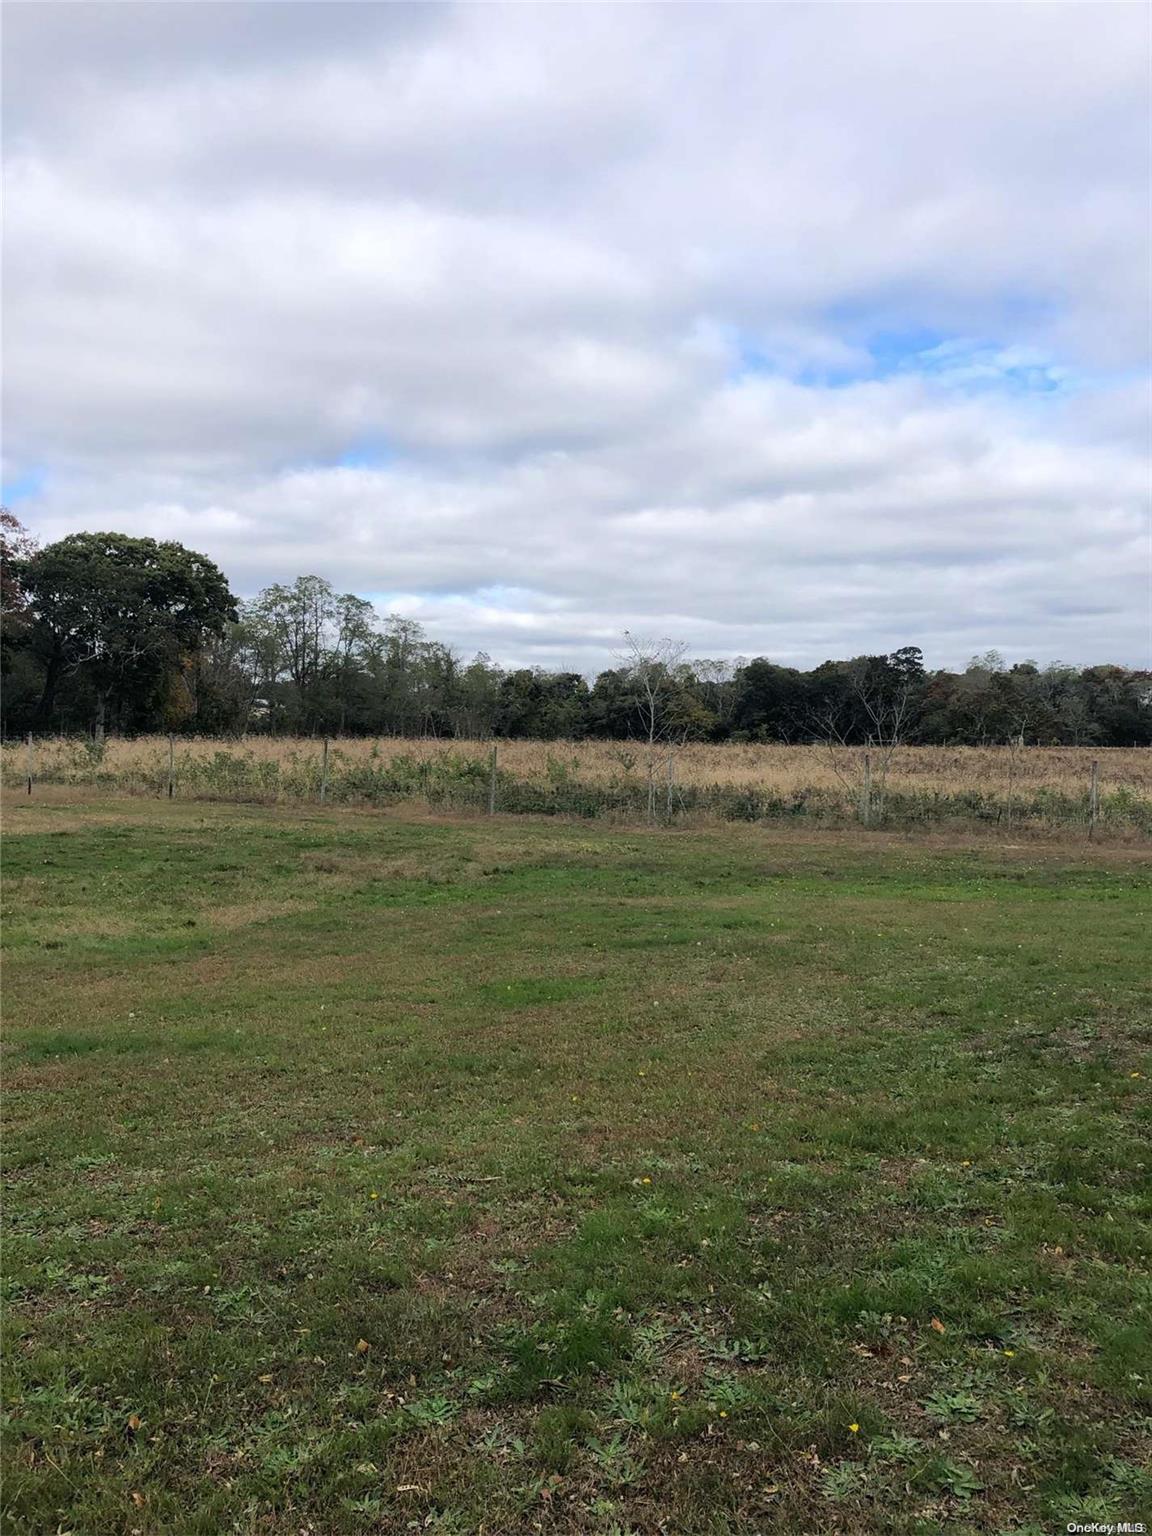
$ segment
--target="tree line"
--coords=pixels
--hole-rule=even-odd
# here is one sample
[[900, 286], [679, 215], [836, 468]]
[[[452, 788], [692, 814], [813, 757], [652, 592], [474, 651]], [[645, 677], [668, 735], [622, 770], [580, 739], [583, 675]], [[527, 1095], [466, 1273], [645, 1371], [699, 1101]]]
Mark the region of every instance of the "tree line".
[[220, 737], [252, 733], [607, 739], [873, 743], [1024, 743], [1118, 746], [1152, 745], [1152, 673], [1110, 664], [1082, 667], [1006, 661], [994, 650], [974, 658], [963, 671], [926, 670], [919, 647], [832, 661], [804, 671], [766, 659], [689, 659], [682, 646], [625, 636], [618, 663], [590, 680], [578, 672], [501, 667], [481, 652], [469, 660], [404, 616], [379, 617], [372, 605], [312, 574], [268, 587], [251, 600], [238, 601], [215, 563], [179, 544], [110, 533], [81, 533], [39, 548], [10, 512], [3, 512], [0, 635], [4, 732], [125, 733], [172, 731]]

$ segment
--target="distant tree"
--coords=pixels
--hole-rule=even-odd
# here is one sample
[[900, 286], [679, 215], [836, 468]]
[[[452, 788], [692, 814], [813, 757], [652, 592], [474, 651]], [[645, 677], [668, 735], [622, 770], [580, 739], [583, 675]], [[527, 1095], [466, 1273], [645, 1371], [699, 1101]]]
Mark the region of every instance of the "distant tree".
[[685, 644], [667, 639], [646, 639], [625, 631], [625, 647], [621, 654], [622, 671], [632, 691], [637, 737], [644, 745], [648, 782], [648, 814], [650, 820], [655, 818], [657, 761], [667, 758], [669, 750], [694, 734], [706, 734], [706, 713], [699, 701], [692, 697], [688, 669], [684, 666]]
[[161, 542], [114, 533], [79, 533], [49, 545], [16, 564], [44, 662], [44, 683], [38, 714], [45, 723], [51, 716], [56, 688], [63, 674], [82, 672], [92, 689], [94, 735], [102, 743], [110, 704], [119, 707], [131, 698], [155, 694], [166, 677], [236, 617], [236, 605], [224, 576], [211, 560], [174, 542]]
[[370, 729], [388, 734], [410, 735], [419, 729], [422, 664], [428, 643], [423, 628], [417, 621], [399, 615], [389, 615], [384, 621], [382, 629], [364, 656], [366, 704]]
[[36, 550], [36, 541], [10, 510], [0, 507], [0, 672], [6, 675], [11, 671], [13, 651], [26, 641], [31, 627], [31, 618], [23, 577], [24, 566]]
[[238, 622], [229, 623], [219, 635], [210, 635], [194, 658], [189, 680], [194, 699], [194, 715], [198, 730], [210, 735], [240, 735], [249, 730], [260, 709], [266, 668], [257, 635], [245, 618], [243, 606]]
[[379, 620], [371, 603], [313, 574], [267, 588], [236, 611], [218, 568], [180, 546], [110, 534], [78, 535], [40, 551], [12, 513], [0, 510], [0, 659], [4, 731], [92, 722], [101, 736], [110, 717], [121, 730], [188, 728], [215, 735], [249, 730], [554, 739], [600, 738], [622, 743], [615, 755], [629, 774], [643, 761], [653, 777], [683, 740], [823, 741], [849, 779], [859, 778], [864, 750], [881, 793], [886, 764], [899, 742], [954, 743], [1152, 745], [1152, 673], [1116, 666], [1076, 667], [1023, 660], [1010, 665], [998, 650], [975, 655], [962, 671], [926, 673], [919, 647], [825, 662], [805, 672], [768, 660], [688, 660], [682, 645], [627, 636], [623, 654], [590, 685], [579, 673], [530, 668], [504, 671], [483, 653], [469, 661], [404, 615]]
[[291, 585], [275, 584], [263, 590], [244, 613], [254, 632], [266, 667], [265, 689], [275, 716], [285, 716], [294, 729], [315, 730], [320, 709], [320, 688], [337, 613], [336, 595], [330, 583], [314, 574], [298, 577]]
[[580, 674], [567, 672], [551, 673], [544, 670], [523, 668], [504, 674], [501, 679], [497, 728], [502, 736], [549, 740], [561, 738], [575, 739], [585, 735], [588, 726], [591, 695], [586, 682]]
[[367, 663], [381, 643], [376, 611], [370, 602], [353, 594], [346, 593], [336, 596], [334, 604], [335, 640], [326, 659], [325, 674], [333, 696], [332, 703], [325, 712], [327, 724], [334, 722], [342, 734], [353, 717], [362, 725], [370, 707], [366, 695]]
[[698, 658], [691, 662], [692, 691], [715, 722], [711, 733], [716, 739], [724, 739], [733, 728], [739, 693], [738, 682], [741, 672], [748, 664], [744, 657], [733, 660], [722, 658]]
[[587, 682], [581, 674], [570, 672], [546, 674], [545, 712], [542, 724], [547, 739], [581, 739], [586, 733], [590, 693]]
[[732, 726], [743, 737], [755, 740], [786, 741], [810, 732], [810, 725], [806, 718], [809, 713], [809, 691], [806, 675], [763, 658], [757, 658], [741, 668], [736, 676]]
[[625, 631], [625, 643], [620, 656], [622, 668], [633, 691], [639, 738], [650, 746], [682, 736], [686, 709], [685, 680], [681, 671], [687, 647], [682, 643], [666, 639], [646, 639]]
[[889, 769], [896, 749], [908, 739], [916, 720], [925, 680], [919, 648], [907, 647], [888, 656], [862, 656], [845, 663], [827, 663], [818, 671], [825, 674], [821, 693], [809, 716], [814, 734], [826, 749], [832, 769], [842, 783], [860, 797], [863, 819], [869, 820], [874, 793], [882, 809]]
[[475, 739], [486, 738], [492, 734], [499, 718], [502, 686], [504, 675], [484, 652], [480, 652], [459, 674], [453, 713], [453, 730], [458, 737]]
[[922, 685], [926, 675], [921, 648], [916, 646], [906, 646], [898, 649], [887, 657], [888, 672], [896, 679], [899, 686], [915, 689]]
[[1098, 728], [1098, 738], [1103, 745], [1152, 745], [1152, 672], [1132, 670], [1113, 665], [1087, 667], [1080, 675], [1079, 684], [1084, 699]]
[[952, 677], [944, 720], [945, 730], [943, 739], [957, 739], [981, 745], [998, 740], [1005, 740], [1014, 735], [1013, 726], [1018, 724], [1006, 708], [1005, 691], [1002, 682], [1005, 670], [1002, 660], [996, 652], [991, 652], [982, 657], [973, 657], [961, 675]]
[[925, 681], [919, 650], [910, 646], [890, 655], [861, 656], [845, 662], [825, 662], [810, 675], [808, 718], [812, 732], [818, 739], [846, 745], [860, 745], [890, 748], [907, 739], [912, 731]]
[[622, 740], [635, 733], [635, 696], [626, 669], [612, 668], [599, 673], [590, 691], [587, 708], [587, 730], [590, 735], [601, 739]]

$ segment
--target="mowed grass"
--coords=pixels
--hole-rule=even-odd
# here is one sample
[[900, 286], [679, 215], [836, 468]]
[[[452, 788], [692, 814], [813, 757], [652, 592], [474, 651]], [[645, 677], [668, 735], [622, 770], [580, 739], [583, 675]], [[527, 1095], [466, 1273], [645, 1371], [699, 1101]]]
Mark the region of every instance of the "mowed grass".
[[1149, 1493], [1149, 947], [1152, 871], [1138, 854], [1068, 845], [993, 849], [741, 828], [678, 833], [372, 813], [44, 798], [6, 814], [6, 1278], [4, 1530], [16, 1533], [466, 1533], [1047, 1532], [1070, 1520], [1146, 1519]]

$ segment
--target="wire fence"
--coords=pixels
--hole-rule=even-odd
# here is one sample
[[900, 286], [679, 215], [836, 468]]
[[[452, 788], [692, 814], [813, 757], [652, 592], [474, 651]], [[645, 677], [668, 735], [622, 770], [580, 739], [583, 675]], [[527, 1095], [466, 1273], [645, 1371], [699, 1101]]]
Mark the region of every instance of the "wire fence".
[[1090, 838], [1112, 834], [1152, 836], [1152, 795], [1129, 783], [1111, 783], [1098, 757], [1080, 759], [1079, 783], [1065, 770], [1060, 784], [1037, 783], [1024, 774], [942, 787], [918, 787], [892, 779], [866, 749], [844, 755], [830, 783], [682, 782], [675, 750], [632, 754], [628, 766], [607, 777], [582, 773], [579, 756], [545, 754], [542, 769], [528, 774], [504, 763], [498, 743], [467, 751], [367, 753], [327, 739], [287, 743], [276, 753], [239, 743], [206, 744], [182, 738], [151, 739], [145, 750], [118, 753], [84, 740], [28, 739], [3, 745], [0, 761], [5, 788], [32, 796], [38, 786], [61, 785], [101, 792], [237, 802], [385, 806], [411, 800], [444, 810], [675, 824], [700, 820], [840, 826], [855, 822], [879, 829], [981, 825], [1009, 829], [1082, 829]]

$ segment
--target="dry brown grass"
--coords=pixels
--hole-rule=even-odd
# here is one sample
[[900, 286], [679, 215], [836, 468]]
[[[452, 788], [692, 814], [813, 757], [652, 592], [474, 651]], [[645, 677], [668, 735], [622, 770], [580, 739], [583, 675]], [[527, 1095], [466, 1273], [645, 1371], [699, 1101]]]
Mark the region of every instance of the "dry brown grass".
[[[1127, 790], [1142, 797], [1152, 795], [1152, 750], [1144, 748], [907, 746], [896, 749], [887, 775], [890, 789], [948, 793], [977, 789], [993, 792], [1045, 788], [1076, 794], [1086, 792], [1092, 760], [1099, 760], [1101, 791]], [[838, 764], [822, 745], [692, 744], [675, 749], [675, 778], [682, 785], [728, 785], [782, 792], [843, 787], [836, 767], [850, 776], [857, 772], [859, 753], [842, 755]], [[501, 771], [529, 781], [545, 781], [562, 768], [586, 784], [603, 784], [646, 776], [646, 748], [637, 742], [500, 741], [498, 751]], [[61, 784], [125, 783], [161, 775], [168, 759], [166, 736], [110, 741], [99, 764], [81, 742], [66, 739], [37, 741], [34, 753], [36, 777], [46, 782]], [[491, 743], [467, 740], [370, 738], [341, 740], [332, 744], [333, 763], [372, 760], [381, 765], [398, 755], [426, 761], [450, 755], [487, 760]], [[208, 761], [220, 752], [288, 765], [318, 762], [322, 746], [316, 739], [251, 736], [242, 740], [182, 739], [177, 742], [177, 762]], [[0, 749], [3, 783], [17, 786], [27, 773], [25, 746], [10, 742]]]

